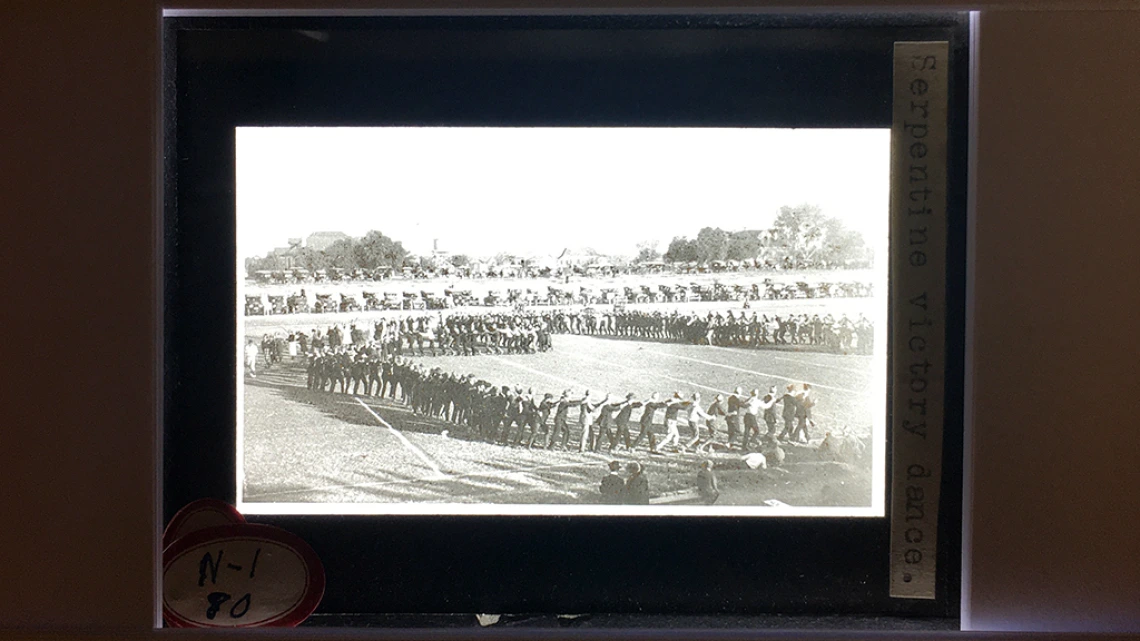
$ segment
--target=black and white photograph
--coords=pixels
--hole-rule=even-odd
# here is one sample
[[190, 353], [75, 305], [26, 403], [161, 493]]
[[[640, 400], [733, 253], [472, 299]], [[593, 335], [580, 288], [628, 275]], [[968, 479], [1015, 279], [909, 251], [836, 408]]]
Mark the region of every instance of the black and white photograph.
[[240, 127], [236, 129], [237, 504], [246, 514], [346, 514], [829, 517], [877, 517], [885, 515], [890, 154], [889, 129], [509, 127]]

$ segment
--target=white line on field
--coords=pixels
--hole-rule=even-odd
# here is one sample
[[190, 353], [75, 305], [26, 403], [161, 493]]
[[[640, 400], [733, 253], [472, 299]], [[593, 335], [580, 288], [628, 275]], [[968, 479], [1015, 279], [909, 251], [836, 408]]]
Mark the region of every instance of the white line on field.
[[[691, 361], [715, 367], [766, 377], [774, 378], [796, 383], [805, 381], [799, 379], [747, 369], [700, 359], [647, 349], [646, 352], [678, 359]], [[865, 393], [845, 388], [809, 382], [812, 386], [851, 394], [864, 397]]]
[[[492, 356], [487, 356], [493, 360], [545, 377], [589, 389], [591, 386], [582, 382], [557, 376], [504, 359]], [[649, 374], [656, 377], [674, 381], [693, 387], [720, 393], [728, 394], [732, 392], [702, 385], [691, 381], [649, 371], [639, 369], [635, 371]], [[800, 380], [756, 372], [695, 359], [688, 359], [707, 364], [772, 377], [798, 382]], [[631, 370], [635, 368], [615, 363], [600, 361], [571, 352], [566, 353], [572, 357], [588, 360], [593, 360], [609, 366], [616, 366]], [[814, 386], [826, 389], [832, 389], [858, 395], [860, 393], [845, 389], [811, 383]], [[839, 421], [838, 417], [815, 409], [814, 415]], [[649, 350], [645, 351], [671, 357], [675, 355]], [[675, 356], [677, 358], [688, 358], [686, 357]]]
[[803, 359], [798, 359], [774, 355], [772, 358], [783, 361], [792, 362], [803, 365], [807, 365], [813, 367], [821, 367], [839, 370], [857, 374], [868, 375], [867, 368], [859, 369], [840, 366], [816, 362], [807, 362]]
[[[621, 367], [625, 369], [633, 370], [653, 376], [679, 382], [689, 386], [724, 394], [732, 394], [733, 392], [729, 391], [702, 385], [683, 379], [677, 378], [662, 374], [634, 368], [627, 366], [595, 359], [574, 353], [567, 353], [572, 357], [596, 362], [611, 366]], [[841, 421], [838, 417], [816, 410], [812, 412], [816, 415], [827, 418], [841, 422]], [[813, 385], [823, 388], [828, 386], [812, 384]], [[841, 390], [845, 392], [850, 390]], [[651, 352], [655, 354], [659, 352]], [[731, 368], [735, 370], [739, 368]], [[794, 380], [792, 379], [784, 379], [787, 380]]]
[[567, 353], [571, 357], [594, 362], [613, 367], [620, 367], [628, 370], [632, 370], [652, 376], [682, 383], [689, 386], [720, 393], [730, 394], [732, 392], [699, 384], [686, 380], [650, 371], [640, 369], [636, 369], [622, 364], [601, 360], [575, 353]]
[[357, 397], [354, 396], [355, 400], [395, 436], [414, 454], [429, 467], [435, 472], [436, 478], [449, 478], [430, 457], [421, 449], [410, 442], [404, 435], [385, 420], [370, 407]]
[[486, 357], [491, 360], [521, 369], [528, 372], [554, 380], [585, 388], [591, 387], [590, 385], [570, 379], [565, 378], [519, 364], [512, 361], [489, 355]]

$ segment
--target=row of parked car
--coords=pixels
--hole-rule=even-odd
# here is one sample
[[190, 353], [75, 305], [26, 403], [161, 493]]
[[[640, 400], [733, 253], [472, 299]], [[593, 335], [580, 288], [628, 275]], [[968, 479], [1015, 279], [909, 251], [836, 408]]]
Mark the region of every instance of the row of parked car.
[[589, 305], [600, 304], [710, 302], [738, 302], [762, 300], [849, 297], [867, 297], [872, 295], [872, 286], [867, 283], [852, 282], [832, 283], [779, 283], [767, 279], [750, 285], [736, 284], [665, 284], [601, 288], [585, 287], [571, 288], [548, 286], [545, 291], [537, 289], [490, 290], [480, 296], [469, 290], [446, 289], [442, 292], [420, 291], [382, 292], [363, 291], [361, 298], [349, 293], [317, 293], [311, 303], [304, 290], [292, 295], [278, 295], [246, 294], [245, 299], [246, 316], [306, 313], [320, 313], [392, 310], [438, 310], [456, 307], [485, 306]]

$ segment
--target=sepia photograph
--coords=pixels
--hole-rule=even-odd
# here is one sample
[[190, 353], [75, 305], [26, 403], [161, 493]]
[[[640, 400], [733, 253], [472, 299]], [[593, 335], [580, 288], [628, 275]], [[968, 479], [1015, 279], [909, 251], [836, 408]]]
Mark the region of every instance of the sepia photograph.
[[237, 503], [248, 514], [566, 515], [612, 516], [877, 517], [885, 514], [890, 153], [890, 129], [384, 127], [238, 127], [236, 133]]

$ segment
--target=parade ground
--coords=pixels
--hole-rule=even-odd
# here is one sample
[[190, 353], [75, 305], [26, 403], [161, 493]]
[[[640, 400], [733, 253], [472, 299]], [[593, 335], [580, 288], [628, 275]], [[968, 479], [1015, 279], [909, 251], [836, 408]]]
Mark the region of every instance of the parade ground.
[[[598, 485], [610, 460], [637, 461], [647, 469], [652, 503], [684, 504], [692, 495], [698, 463], [712, 457], [722, 486], [718, 505], [791, 506], [867, 506], [871, 480], [870, 454], [860, 461], [839, 461], [818, 449], [825, 432], [844, 429], [869, 443], [873, 416], [885, 406], [885, 397], [876, 408], [872, 357], [779, 349], [750, 349], [642, 341], [579, 335], [554, 335], [552, 351], [533, 354], [413, 357], [424, 365], [542, 394], [563, 392], [647, 396], [651, 393], [700, 393], [702, 406], [737, 387], [767, 391], [768, 386], [810, 382], [816, 393], [815, 428], [811, 445], [787, 445], [785, 462], [755, 471], [742, 463], [743, 451], [718, 452], [706, 457], [693, 454], [649, 455], [645, 449], [611, 454], [576, 452], [577, 427], [572, 418], [572, 451], [507, 447], [471, 439], [460, 426], [415, 414], [398, 401], [307, 389], [303, 358], [290, 359], [245, 378], [242, 390], [243, 503], [250, 504], [581, 504], [598, 502]], [[725, 421], [717, 419], [722, 439]]]

